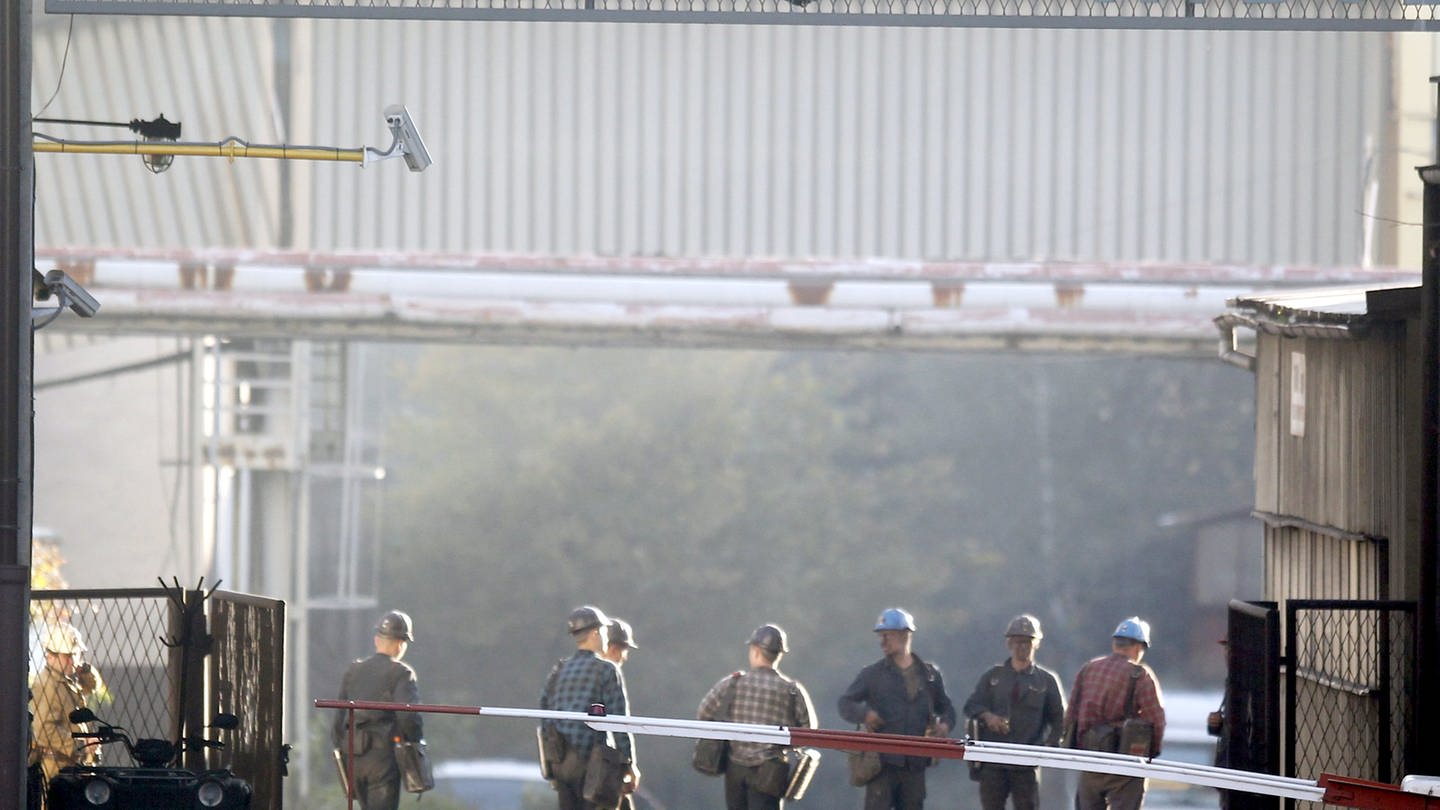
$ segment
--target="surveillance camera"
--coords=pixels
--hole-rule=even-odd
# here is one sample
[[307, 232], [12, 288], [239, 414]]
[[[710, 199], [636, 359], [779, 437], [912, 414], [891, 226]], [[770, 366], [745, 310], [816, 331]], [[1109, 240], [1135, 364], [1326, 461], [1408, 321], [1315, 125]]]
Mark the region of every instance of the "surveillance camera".
[[41, 273], [38, 269], [32, 268], [32, 297], [38, 301], [48, 301], [51, 295], [51, 289], [47, 286], [45, 275]]
[[396, 104], [387, 107], [384, 111], [386, 122], [393, 134], [409, 169], [415, 172], [421, 172], [433, 162], [430, 155], [412, 117], [404, 105]]
[[99, 310], [101, 304], [80, 285], [59, 269], [52, 269], [45, 274], [45, 286], [77, 315], [86, 318], [93, 317]]

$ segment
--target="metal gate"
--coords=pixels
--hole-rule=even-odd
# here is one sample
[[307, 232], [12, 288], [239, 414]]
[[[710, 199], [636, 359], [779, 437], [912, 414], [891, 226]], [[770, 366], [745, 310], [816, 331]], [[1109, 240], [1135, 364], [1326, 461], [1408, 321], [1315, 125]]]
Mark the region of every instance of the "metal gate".
[[240, 725], [233, 733], [227, 766], [249, 780], [255, 792], [251, 807], [257, 810], [278, 810], [282, 807], [283, 785], [289, 747], [282, 741], [284, 664], [286, 614], [284, 601], [218, 591], [210, 597], [210, 630], [214, 640], [210, 658], [207, 715], [226, 707], [239, 711]]
[[1415, 604], [1401, 601], [1289, 600], [1286, 604], [1285, 629], [1287, 655], [1286, 690], [1286, 775], [1313, 778], [1323, 773], [1336, 773], [1383, 782], [1397, 782], [1404, 775], [1414, 735], [1409, 725], [1413, 712], [1415, 645]]
[[[1383, 600], [1289, 600], [1285, 601], [1283, 617], [1275, 603], [1231, 602], [1229, 620], [1230, 665], [1227, 680], [1225, 745], [1230, 767], [1312, 779], [1328, 772], [1395, 784], [1404, 774], [1418, 742], [1411, 726], [1411, 699], [1415, 686], [1415, 603]], [[1231, 797], [1231, 808], [1274, 807], [1272, 799], [1236, 794]]]
[[[85, 658], [96, 667], [105, 685], [91, 701], [97, 715], [137, 736], [175, 740], [184, 736], [200, 736], [216, 711], [238, 714], [240, 726], [223, 737], [225, 748], [187, 754], [184, 764], [190, 768], [228, 767], [250, 782], [255, 791], [252, 806], [258, 810], [279, 810], [283, 796], [281, 781], [287, 748], [281, 741], [285, 607], [282, 601], [220, 591], [185, 590], [177, 586], [137, 589], [42, 590], [31, 593], [31, 640], [28, 653], [32, 675], [45, 665], [41, 641], [50, 627], [67, 623], [80, 631], [88, 648]], [[105, 764], [126, 764], [123, 750], [103, 751]]]
[[[1281, 766], [1279, 621], [1276, 603], [1231, 601], [1227, 635], [1228, 674], [1224, 703], [1225, 720], [1218, 746], [1217, 764], [1227, 767], [1278, 775]], [[1227, 797], [1229, 810], [1274, 810], [1279, 806], [1277, 797], [1232, 792]]]

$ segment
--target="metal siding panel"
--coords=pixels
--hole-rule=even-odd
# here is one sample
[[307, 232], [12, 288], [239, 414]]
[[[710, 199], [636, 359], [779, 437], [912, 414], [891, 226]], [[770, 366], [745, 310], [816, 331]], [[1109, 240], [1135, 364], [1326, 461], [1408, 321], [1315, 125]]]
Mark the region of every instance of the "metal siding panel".
[[[1052, 120], [1052, 134], [1041, 147], [1054, 154], [1054, 172], [1047, 182], [1047, 197], [1044, 215], [1050, 220], [1052, 233], [1049, 241], [1056, 256], [1075, 257], [1079, 255], [1076, 247], [1080, 232], [1073, 213], [1083, 207], [1077, 172], [1081, 158], [1076, 152], [1079, 136], [1078, 120], [1080, 107], [1076, 66], [1071, 57], [1076, 50], [1077, 32], [1059, 31], [1051, 47], [1053, 71], [1045, 81], [1056, 89], [1056, 103], [1040, 120]], [[1067, 77], [1059, 68], [1062, 63], [1071, 75]]]
[[1101, 211], [1111, 204], [1111, 199], [1103, 192], [1104, 153], [1114, 148], [1113, 131], [1106, 131], [1103, 107], [1105, 96], [1096, 93], [1109, 87], [1105, 74], [1106, 61], [1114, 55], [1115, 45], [1102, 39], [1088, 48], [1080, 48], [1076, 60], [1075, 88], [1079, 102], [1076, 128], [1079, 135], [1077, 153], [1088, 158], [1078, 160], [1077, 184], [1078, 198], [1088, 203], [1076, 212], [1078, 238], [1075, 248], [1077, 255], [1104, 255], [1107, 248], [1103, 242]]
[[969, 256], [986, 243], [986, 222], [992, 203], [988, 196], [988, 163], [984, 158], [989, 150], [987, 116], [981, 111], [989, 108], [993, 89], [988, 79], [988, 38], [976, 36], [973, 32], [966, 32], [966, 36], [958, 37], [964, 69], [965, 83], [956, 85], [957, 97], [953, 100], [957, 110], [964, 116], [967, 136], [959, 158], [962, 169], [959, 181], [965, 190], [958, 221], [963, 222], [964, 239], [959, 248], [958, 256]]
[[[1138, 180], [1137, 199], [1138, 227], [1134, 237], [1139, 256], [1149, 258], [1161, 255], [1165, 184], [1176, 162], [1172, 153], [1164, 145], [1177, 142], [1167, 128], [1166, 83], [1165, 72], [1156, 70], [1142, 70], [1138, 75], [1136, 92], [1141, 120], [1140, 164], [1145, 168]], [[1144, 64], [1153, 64], [1170, 46], [1168, 34], [1142, 39]]]
[[[496, 170], [482, 150], [475, 149], [474, 139], [479, 131], [472, 106], [461, 101], [449, 110], [412, 110], [413, 115], [422, 116], [422, 135], [427, 131], [427, 147], [437, 147], [441, 144], [466, 144], [465, 154], [473, 163], [473, 167], [456, 182], [442, 184], [438, 210], [428, 212], [438, 228], [434, 243], [438, 249], [449, 251], [464, 250], [471, 222], [478, 216], [476, 187]], [[475, 81], [485, 81], [484, 75], [472, 70], [470, 39], [463, 26], [451, 25], [437, 33], [443, 66], [439, 80], [442, 97], [449, 99], [470, 99]], [[551, 191], [541, 179], [537, 178], [537, 191]], [[551, 122], [546, 121], [540, 129], [543, 134], [550, 134]], [[446, 174], [451, 168], [442, 164], [434, 169]], [[548, 64], [537, 65], [537, 71], [548, 71]]]
[[[50, 116], [183, 115], [187, 139], [288, 137], [328, 146], [389, 145], [379, 114], [386, 103], [403, 102], [414, 112], [438, 161], [425, 175], [410, 174], [398, 161], [364, 169], [323, 164], [295, 168], [296, 243], [311, 247], [691, 255], [882, 255], [1003, 260], [1052, 257], [1317, 262], [1354, 261], [1359, 249], [1358, 207], [1365, 136], [1378, 128], [1382, 35], [1123, 31], [984, 30], [334, 21], [294, 23], [296, 119], [287, 134], [272, 125], [269, 20], [78, 19], [66, 84]], [[277, 237], [278, 171], [269, 162], [183, 159], [158, 179], [118, 157], [52, 157], [38, 162], [37, 239], [42, 243], [270, 246]], [[36, 32], [36, 98], [48, 98], [64, 45], [63, 26]]]
[[[37, 32], [35, 52], [37, 95], [48, 99], [59, 83], [61, 91], [45, 116], [124, 121], [160, 114], [183, 123], [185, 139], [216, 142], [229, 134], [260, 142], [269, 134], [272, 61], [265, 21], [77, 18], [66, 57], [67, 26], [46, 26]], [[162, 175], [151, 175], [133, 156], [45, 156], [37, 173], [37, 242], [41, 244], [86, 244], [195, 246], [264, 243], [274, 238], [272, 206], [256, 203], [272, 192], [276, 168], [260, 160], [231, 166], [206, 158], [180, 158]], [[121, 129], [42, 125], [39, 130], [75, 140], [127, 140], [133, 136]], [[223, 80], [226, 93], [215, 92]]]
[[752, 69], [742, 87], [747, 123], [743, 137], [740, 141], [743, 151], [739, 158], [745, 180], [746, 196], [751, 204], [744, 206], [745, 215], [742, 220], [745, 234], [740, 255], [769, 255], [775, 250], [766, 225], [772, 215], [773, 173], [779, 161], [772, 137], [775, 125], [775, 113], [783, 97], [782, 84], [772, 81], [775, 74], [774, 50], [777, 38], [775, 28], [761, 27], [750, 37], [748, 58], [742, 62]]
[[922, 88], [921, 108], [924, 119], [921, 123], [921, 147], [924, 177], [923, 190], [916, 222], [918, 230], [918, 254], [932, 258], [945, 256], [945, 229], [943, 216], [946, 190], [948, 183], [948, 163], [943, 159], [947, 151], [946, 140], [952, 133], [944, 120], [946, 113], [944, 98], [948, 88], [948, 71], [945, 70], [943, 40], [936, 31], [928, 31], [921, 57], [924, 61], [922, 69], [929, 79]]
[[669, 52], [663, 47], [645, 48], [646, 41], [653, 37], [647, 25], [644, 37], [636, 37], [630, 45], [641, 59], [634, 73], [637, 93], [636, 124], [640, 134], [634, 143], [637, 185], [633, 207], [636, 219], [635, 238], [641, 252], [652, 254], [662, 252], [662, 215], [665, 196], [664, 181], [664, 168], [671, 159], [668, 148], [672, 139], [665, 136], [670, 122], [667, 118], [666, 99], [663, 91], [663, 78], [672, 67]]

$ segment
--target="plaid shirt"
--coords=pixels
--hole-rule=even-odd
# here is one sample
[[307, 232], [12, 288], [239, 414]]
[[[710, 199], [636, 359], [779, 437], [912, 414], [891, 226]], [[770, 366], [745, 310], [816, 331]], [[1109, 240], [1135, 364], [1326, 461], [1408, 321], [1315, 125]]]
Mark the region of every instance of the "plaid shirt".
[[[715, 684], [702, 700], [697, 711], [697, 718], [701, 720], [719, 720], [739, 723], [806, 728], [816, 728], [813, 708], [809, 695], [800, 683], [770, 667], [756, 667], [745, 673], [728, 675]], [[730, 744], [730, 760], [740, 765], [755, 766], [767, 760], [783, 758], [784, 746], [733, 740]], [[730, 717], [719, 717], [726, 694], [733, 682], [735, 691]]]
[[[540, 699], [540, 708], [555, 711], [587, 712], [592, 704], [603, 704], [610, 715], [628, 715], [628, 699], [622, 673], [616, 665], [588, 650], [579, 650], [574, 655], [560, 663], [552, 685], [548, 687]], [[593, 730], [579, 720], [542, 721], [557, 727], [570, 745], [582, 758], [587, 757], [595, 743], [604, 740], [606, 733]], [[630, 733], [615, 733], [615, 748], [633, 759], [633, 743]]]
[[1154, 724], [1154, 749], [1157, 753], [1161, 750], [1166, 721], [1161, 690], [1153, 671], [1147, 666], [1132, 664], [1124, 655], [1113, 653], [1090, 660], [1075, 677], [1066, 714], [1066, 728], [1075, 728], [1074, 738], [1066, 743], [1075, 747], [1088, 729], [1097, 725], [1122, 723], [1126, 716], [1125, 704], [1134, 669], [1138, 667], [1142, 673], [1135, 680], [1134, 701], [1135, 715]]

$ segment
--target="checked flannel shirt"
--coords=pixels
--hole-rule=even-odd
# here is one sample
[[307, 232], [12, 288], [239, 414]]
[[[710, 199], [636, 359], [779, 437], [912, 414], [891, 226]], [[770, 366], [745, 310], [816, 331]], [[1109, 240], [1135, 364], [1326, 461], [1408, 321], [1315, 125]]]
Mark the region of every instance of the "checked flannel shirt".
[[[706, 721], [713, 720], [787, 727], [816, 728], [815, 715], [809, 695], [799, 682], [769, 667], [756, 667], [742, 674], [727, 675], [714, 685], [702, 700], [697, 711], [697, 718]], [[772, 744], [737, 741], [731, 741], [729, 759], [736, 764], [754, 766], [769, 760], [783, 758], [784, 747]], [[718, 717], [727, 692], [734, 681], [735, 695], [730, 717]]]
[[[580, 650], [559, 664], [553, 683], [540, 698], [540, 709], [586, 713], [592, 704], [604, 704], [607, 715], [628, 715], [628, 699], [622, 673], [616, 665], [588, 650]], [[604, 739], [606, 733], [592, 730], [581, 721], [561, 720], [552, 721], [566, 739], [571, 748], [583, 758], [587, 756], [595, 743]], [[616, 749], [633, 759], [633, 743], [631, 734], [618, 732], [614, 734]]]
[[1125, 705], [1133, 669], [1138, 666], [1142, 672], [1135, 682], [1134, 708], [1136, 715], [1154, 725], [1154, 751], [1161, 751], [1166, 721], [1161, 690], [1153, 671], [1148, 666], [1132, 664], [1124, 655], [1114, 653], [1090, 660], [1077, 674], [1071, 691], [1066, 717], [1066, 728], [1075, 728], [1075, 738], [1066, 743], [1075, 747], [1088, 729], [1097, 725], [1122, 723], [1125, 718]]

